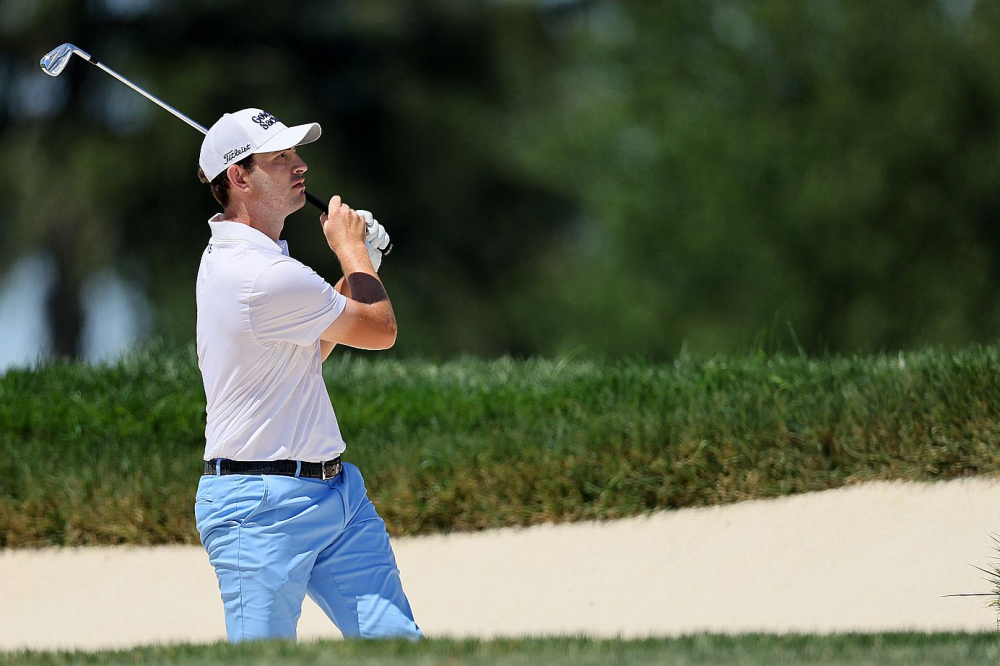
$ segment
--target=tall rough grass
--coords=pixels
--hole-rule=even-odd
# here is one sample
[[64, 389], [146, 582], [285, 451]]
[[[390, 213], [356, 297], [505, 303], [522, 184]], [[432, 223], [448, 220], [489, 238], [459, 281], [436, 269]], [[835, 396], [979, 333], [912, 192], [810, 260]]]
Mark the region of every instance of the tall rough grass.
[[[1000, 472], [1000, 347], [976, 347], [958, 351], [927, 350], [899, 355], [817, 359], [763, 354], [656, 365], [639, 362], [468, 360], [439, 363], [339, 357], [326, 362], [325, 376], [348, 446], [345, 458], [361, 466], [372, 496], [394, 535], [634, 515], [649, 510], [709, 505], [825, 489], [876, 479], [932, 480]], [[150, 351], [111, 365], [49, 364], [32, 371], [10, 371], [0, 378], [0, 546], [195, 542], [192, 507], [203, 448], [204, 395], [193, 353]]]

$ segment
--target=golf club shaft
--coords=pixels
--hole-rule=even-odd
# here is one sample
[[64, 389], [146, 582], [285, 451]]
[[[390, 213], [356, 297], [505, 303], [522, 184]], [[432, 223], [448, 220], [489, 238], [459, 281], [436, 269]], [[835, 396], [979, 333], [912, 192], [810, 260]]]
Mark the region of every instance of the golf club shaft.
[[[170, 105], [135, 84], [111, 68], [105, 65], [88, 53], [86, 60], [148, 99], [202, 133], [207, 135], [207, 129]], [[318, 197], [307, 190], [305, 193], [307, 201], [322, 212], [327, 213], [329, 208], [322, 198]], [[384, 255], [388, 255], [394, 246], [390, 244], [380, 252]]]
[[328, 212], [328, 205], [322, 200], [318, 197], [307, 190], [305, 191], [306, 199], [308, 203], [309, 203], [323, 212], [326, 213]]
[[91, 56], [88, 61], [110, 75], [159, 106], [185, 122], [189, 125], [198, 130], [203, 134], [207, 134], [207, 129], [170, 105], [144, 90], [109, 67], [108, 67]]

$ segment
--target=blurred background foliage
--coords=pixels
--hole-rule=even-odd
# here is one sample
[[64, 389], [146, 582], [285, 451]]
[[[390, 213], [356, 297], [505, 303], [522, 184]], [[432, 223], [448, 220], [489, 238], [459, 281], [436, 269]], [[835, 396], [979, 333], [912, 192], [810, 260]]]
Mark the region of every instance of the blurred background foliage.
[[[56, 80], [43, 75], [37, 64], [42, 54], [69, 40], [207, 126], [224, 112], [259, 105], [290, 124], [318, 120], [325, 131], [320, 142], [303, 148], [312, 192], [376, 212], [397, 246], [381, 271], [401, 323], [395, 355], [427, 357], [566, 354], [667, 359], [686, 349], [699, 355], [743, 351], [765, 330], [810, 353], [886, 351], [932, 344], [950, 346], [995, 340], [1000, 322], [1000, 188], [1000, 4], [973, 0], [661, 0], [490, 0], [302, 0], [292, 3], [221, 0], [1, 0], [0, 22], [0, 272], [32, 253], [50, 258], [55, 274], [47, 300], [52, 353], [78, 355], [86, 314], [81, 295], [88, 276], [112, 267], [148, 300], [152, 317], [144, 335], [180, 345], [194, 339], [194, 279], [216, 203], [195, 176], [200, 134], [78, 59]], [[293, 254], [334, 282], [339, 270], [319, 231], [316, 210], [306, 208], [289, 218], [285, 233]]]

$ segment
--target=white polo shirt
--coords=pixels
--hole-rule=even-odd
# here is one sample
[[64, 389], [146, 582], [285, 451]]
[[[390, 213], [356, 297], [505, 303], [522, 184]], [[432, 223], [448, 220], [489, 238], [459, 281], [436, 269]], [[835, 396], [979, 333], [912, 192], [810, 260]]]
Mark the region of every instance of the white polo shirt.
[[308, 267], [288, 255], [285, 241], [276, 243], [260, 231], [242, 223], [226, 221], [220, 213], [208, 221], [213, 235], [202, 257], [197, 280], [197, 351], [207, 399], [207, 414], [205, 459], [265, 460], [292, 459], [315, 462], [333, 459], [346, 448], [322, 377], [319, 335], [336, 319], [346, 306], [346, 298]]

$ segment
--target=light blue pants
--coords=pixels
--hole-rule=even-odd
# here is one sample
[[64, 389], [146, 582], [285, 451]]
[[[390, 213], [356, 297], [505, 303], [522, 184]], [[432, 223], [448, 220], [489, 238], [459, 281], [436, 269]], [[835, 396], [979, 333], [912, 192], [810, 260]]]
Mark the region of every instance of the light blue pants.
[[304, 596], [308, 594], [347, 637], [404, 637], [415, 639], [422, 637], [403, 590], [385, 524], [368, 498], [360, 470], [346, 462], [340, 475], [329, 481], [273, 475], [248, 475], [202, 476], [194, 505], [198, 531], [216, 572], [224, 604], [227, 635], [231, 643], [253, 639], [294, 638]]

